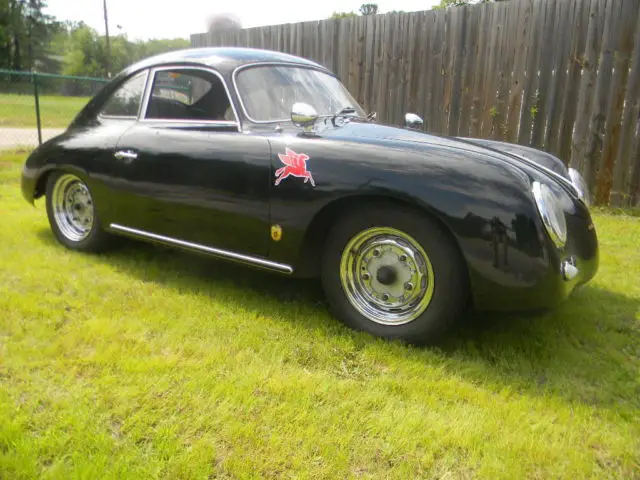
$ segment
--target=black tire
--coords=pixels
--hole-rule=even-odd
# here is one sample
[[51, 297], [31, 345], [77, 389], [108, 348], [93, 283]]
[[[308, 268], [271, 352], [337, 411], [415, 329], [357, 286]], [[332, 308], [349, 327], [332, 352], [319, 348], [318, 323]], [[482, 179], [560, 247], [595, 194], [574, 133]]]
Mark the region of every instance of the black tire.
[[[374, 335], [388, 339], [399, 339], [412, 344], [431, 344], [437, 341], [460, 317], [468, 303], [469, 293], [468, 278], [464, 261], [456, 245], [438, 223], [427, 216], [408, 208], [387, 204], [370, 203], [350, 212], [341, 218], [331, 230], [324, 248], [322, 266], [322, 284], [333, 314], [344, 323], [354, 329], [368, 332]], [[357, 310], [347, 296], [341, 280], [340, 270], [343, 251], [351, 239], [373, 227], [387, 227], [406, 233], [419, 244], [426, 254], [432, 267], [433, 279], [433, 291], [425, 310], [414, 319], [403, 324], [391, 325], [376, 322]]]
[[[87, 184], [79, 177], [63, 172], [53, 172], [48, 176], [46, 184], [46, 207], [48, 219], [52, 232], [59, 243], [72, 250], [86, 252], [100, 252], [109, 249], [113, 244], [113, 236], [103, 230], [102, 226], [93, 206], [93, 200], [91, 196]], [[83, 238], [75, 238], [71, 235], [64, 233], [64, 229], [59, 222], [63, 221], [56, 218], [54, 203], [54, 192], [58, 183], [62, 181], [68, 180], [70, 176], [74, 177], [74, 181], [84, 186], [89, 194], [89, 198], [93, 211], [93, 219], [91, 225], [86, 234], [83, 234]]]

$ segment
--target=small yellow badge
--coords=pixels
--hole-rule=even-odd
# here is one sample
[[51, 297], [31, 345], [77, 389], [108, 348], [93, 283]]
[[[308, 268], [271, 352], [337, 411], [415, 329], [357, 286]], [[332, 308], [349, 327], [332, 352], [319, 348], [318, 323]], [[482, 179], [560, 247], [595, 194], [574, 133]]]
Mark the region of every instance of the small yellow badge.
[[274, 241], [280, 241], [282, 237], [282, 228], [281, 226], [276, 224], [271, 226], [271, 236]]

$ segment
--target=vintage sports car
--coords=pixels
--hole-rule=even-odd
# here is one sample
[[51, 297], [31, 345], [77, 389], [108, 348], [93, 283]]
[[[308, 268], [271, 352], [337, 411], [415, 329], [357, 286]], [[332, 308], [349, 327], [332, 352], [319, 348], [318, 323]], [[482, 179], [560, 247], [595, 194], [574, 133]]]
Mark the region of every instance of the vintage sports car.
[[433, 341], [457, 319], [468, 305], [483, 310], [534, 310], [554, 306], [595, 275], [598, 264], [598, 247], [582, 177], [551, 155], [531, 148], [485, 140], [440, 137], [422, 132], [422, 119], [407, 113], [405, 129], [375, 123], [375, 114], [367, 115], [332, 72], [308, 60], [276, 52], [235, 48], [206, 48], [174, 52], [147, 59], [124, 70], [87, 104], [64, 133], [37, 148], [25, 162], [21, 187], [27, 202], [45, 195], [48, 218], [55, 237], [68, 249], [97, 252], [108, 247], [115, 234], [156, 242], [289, 275], [320, 277], [334, 316], [350, 326], [383, 337], [418, 343]]

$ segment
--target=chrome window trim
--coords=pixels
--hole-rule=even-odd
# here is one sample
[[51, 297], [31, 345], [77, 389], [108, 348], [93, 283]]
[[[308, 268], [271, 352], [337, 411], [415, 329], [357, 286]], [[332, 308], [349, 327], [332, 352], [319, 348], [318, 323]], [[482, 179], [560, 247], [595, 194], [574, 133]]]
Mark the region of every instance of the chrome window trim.
[[232, 74], [232, 82], [241, 108], [246, 118], [253, 123], [258, 124], [270, 124], [275, 123], [290, 122], [291, 118], [275, 120], [257, 120], [252, 118], [247, 111], [238, 87], [236, 78], [239, 72], [245, 69], [264, 66], [282, 66], [294, 68], [305, 68], [315, 70], [330, 75], [337, 79], [338, 77], [330, 71], [320, 66], [309, 65], [290, 62], [257, 62], [254, 63], [242, 65], [235, 68]]
[[139, 117], [146, 93], [147, 86], [149, 79], [149, 74], [150, 68], [145, 69], [137, 72], [133, 74], [128, 76], [127, 78], [120, 82], [119, 86], [112, 92], [107, 99], [102, 105], [102, 109], [111, 98], [115, 92], [117, 92], [122, 85], [126, 82], [139, 74], [144, 73], [145, 75], [142, 94], [142, 100], [139, 105], [137, 114], [134, 116], [125, 116], [109, 115], [105, 115], [98, 111], [97, 118], [103, 118], [117, 120], [132, 120], [134, 121], [139, 118]]
[[145, 118], [139, 120], [140, 123], [159, 124], [173, 124], [196, 125], [223, 126], [226, 127], [234, 127], [238, 128], [238, 123], [233, 121], [205, 120], [191, 120], [169, 119], [149, 119]]
[[110, 228], [117, 231], [126, 233], [135, 236], [153, 240], [170, 245], [183, 247], [188, 249], [206, 253], [214, 256], [232, 260], [271, 270], [273, 270], [288, 274], [292, 274], [294, 270], [290, 265], [280, 263], [267, 260], [263, 258], [242, 254], [227, 250], [211, 247], [174, 238], [120, 225], [115, 223], [111, 223]]
[[[138, 121], [144, 123], [167, 123], [190, 124], [229, 126], [234, 126], [241, 132], [241, 125], [237, 110], [232, 98], [227, 84], [223, 76], [218, 71], [211, 67], [184, 65], [166, 65], [158, 67], [151, 67], [147, 82], [147, 86], [141, 109], [138, 117]], [[236, 120], [235, 122], [223, 120], [195, 120], [173, 119], [156, 119], [146, 118], [146, 115], [156, 73], [160, 71], [167, 71], [169, 70], [199, 70], [213, 74], [219, 78], [223, 85]]]

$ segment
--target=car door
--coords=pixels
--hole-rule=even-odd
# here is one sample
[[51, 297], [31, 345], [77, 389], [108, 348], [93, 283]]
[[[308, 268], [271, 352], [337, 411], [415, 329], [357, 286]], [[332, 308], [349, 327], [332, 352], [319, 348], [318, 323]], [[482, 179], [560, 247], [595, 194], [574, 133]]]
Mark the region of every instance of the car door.
[[119, 140], [114, 160], [121, 183], [117, 216], [119, 220], [112, 228], [135, 229], [140, 236], [161, 236], [164, 242], [199, 248], [224, 249], [233, 252], [266, 256], [269, 242], [269, 190], [270, 154], [269, 143], [264, 137], [242, 133], [224, 81], [218, 73], [210, 69], [193, 67], [163, 67], [152, 70], [141, 117]]
[[120, 136], [136, 122], [142, 102], [148, 73], [147, 69], [134, 73], [120, 82], [108, 96], [98, 111], [89, 118], [75, 122], [65, 134], [65, 139], [62, 143], [64, 150], [57, 155], [67, 163], [85, 171], [87, 175], [86, 179], [96, 203], [96, 208], [101, 219], [108, 221], [112, 218], [117, 201], [114, 199], [112, 187], [113, 178], [113, 154]]

